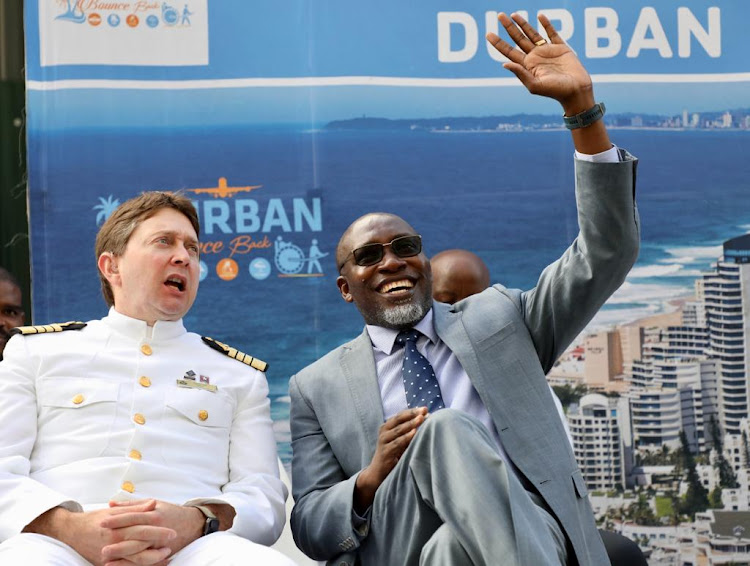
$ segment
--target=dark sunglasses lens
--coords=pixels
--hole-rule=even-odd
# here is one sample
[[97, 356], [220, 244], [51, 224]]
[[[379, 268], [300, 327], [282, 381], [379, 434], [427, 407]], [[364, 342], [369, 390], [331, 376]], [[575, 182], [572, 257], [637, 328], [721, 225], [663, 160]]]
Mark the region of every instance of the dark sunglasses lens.
[[418, 236], [407, 236], [396, 239], [392, 242], [392, 248], [395, 254], [401, 257], [411, 257], [421, 253], [421, 238]]
[[360, 266], [368, 266], [379, 262], [383, 257], [383, 246], [379, 244], [370, 244], [354, 250], [353, 254], [356, 264]]

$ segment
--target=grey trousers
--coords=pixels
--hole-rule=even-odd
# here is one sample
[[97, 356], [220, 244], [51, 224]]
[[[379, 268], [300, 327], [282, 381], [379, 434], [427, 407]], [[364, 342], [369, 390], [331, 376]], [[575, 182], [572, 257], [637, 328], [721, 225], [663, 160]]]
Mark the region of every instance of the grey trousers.
[[399, 462], [377, 491], [373, 505], [369, 533], [358, 552], [362, 565], [511, 566], [559, 566], [567, 563], [566, 539], [556, 520], [546, 511], [540, 498], [526, 491], [515, 475], [508, 470], [486, 428], [477, 420], [459, 411], [444, 409], [432, 414], [420, 428]]

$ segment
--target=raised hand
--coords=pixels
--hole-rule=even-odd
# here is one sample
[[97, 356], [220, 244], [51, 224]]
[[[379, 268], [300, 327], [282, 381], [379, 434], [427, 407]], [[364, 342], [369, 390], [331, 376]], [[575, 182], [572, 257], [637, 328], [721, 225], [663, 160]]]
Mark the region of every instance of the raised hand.
[[[518, 48], [516, 48], [493, 33], [487, 33], [487, 40], [501, 53], [510, 60], [502, 66], [515, 74], [530, 93], [555, 99], [562, 105], [565, 116], [574, 116], [593, 108], [595, 101], [591, 77], [575, 54], [559, 35], [547, 17], [540, 13], [539, 20], [549, 38], [549, 42], [521, 16], [514, 13], [510, 18], [504, 13], [499, 13], [498, 19]], [[571, 130], [575, 149], [582, 154], [592, 155], [609, 150], [612, 146], [603, 120], [598, 120], [588, 127]]]
[[487, 34], [487, 40], [500, 52], [510, 60], [504, 67], [514, 73], [532, 94], [549, 97], [559, 101], [565, 110], [566, 115], [576, 114], [593, 106], [594, 102], [591, 78], [576, 55], [557, 33], [554, 27], [546, 16], [540, 14], [539, 19], [549, 38], [549, 42], [518, 14], [512, 14], [512, 19], [503, 13], [497, 16], [510, 37], [519, 48], [516, 48], [493, 33]]

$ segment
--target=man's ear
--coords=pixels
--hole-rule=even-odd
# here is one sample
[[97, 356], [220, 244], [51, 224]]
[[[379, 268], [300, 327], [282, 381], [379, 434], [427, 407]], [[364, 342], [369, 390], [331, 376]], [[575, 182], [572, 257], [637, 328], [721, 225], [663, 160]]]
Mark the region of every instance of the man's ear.
[[103, 252], [99, 257], [97, 264], [100, 271], [110, 284], [112, 287], [119, 286], [121, 282], [121, 277], [119, 273], [118, 262], [118, 258], [110, 252]]
[[340, 275], [337, 279], [337, 285], [344, 300], [349, 303], [353, 302], [353, 298], [349, 291], [349, 287], [348, 282], [344, 276]]

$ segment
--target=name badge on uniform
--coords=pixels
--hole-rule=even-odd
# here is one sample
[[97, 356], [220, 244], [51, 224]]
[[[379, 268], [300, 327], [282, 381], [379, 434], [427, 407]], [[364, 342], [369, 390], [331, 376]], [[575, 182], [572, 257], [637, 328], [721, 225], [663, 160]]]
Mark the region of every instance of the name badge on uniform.
[[177, 379], [176, 383], [178, 387], [200, 389], [212, 392], [216, 392], [219, 388], [217, 386], [212, 384], [189, 380], [183, 379]]

